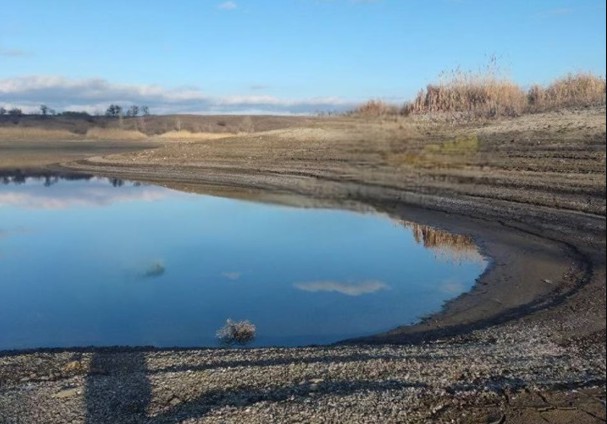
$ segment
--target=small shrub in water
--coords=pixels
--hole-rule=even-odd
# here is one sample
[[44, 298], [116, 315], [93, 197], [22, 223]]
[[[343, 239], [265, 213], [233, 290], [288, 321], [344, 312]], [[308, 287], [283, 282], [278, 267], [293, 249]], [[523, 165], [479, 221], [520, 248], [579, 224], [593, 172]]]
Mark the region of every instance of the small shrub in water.
[[230, 346], [235, 344], [244, 345], [254, 340], [256, 335], [256, 329], [255, 325], [248, 321], [235, 321], [228, 319], [225, 325], [217, 331], [216, 336], [221, 344]]

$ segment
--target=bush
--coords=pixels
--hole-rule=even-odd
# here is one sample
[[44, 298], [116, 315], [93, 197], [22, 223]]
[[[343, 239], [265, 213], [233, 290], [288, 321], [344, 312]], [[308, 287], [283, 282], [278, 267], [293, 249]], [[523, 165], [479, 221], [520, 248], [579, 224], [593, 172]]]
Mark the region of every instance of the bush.
[[256, 335], [256, 326], [247, 320], [243, 321], [232, 321], [231, 319], [227, 319], [226, 324], [216, 332], [216, 336], [221, 344], [230, 346], [235, 344], [244, 345], [254, 340]]
[[380, 100], [371, 100], [357, 107], [352, 113], [356, 115], [368, 117], [378, 117], [390, 115], [398, 115], [399, 111], [398, 107], [384, 102]]

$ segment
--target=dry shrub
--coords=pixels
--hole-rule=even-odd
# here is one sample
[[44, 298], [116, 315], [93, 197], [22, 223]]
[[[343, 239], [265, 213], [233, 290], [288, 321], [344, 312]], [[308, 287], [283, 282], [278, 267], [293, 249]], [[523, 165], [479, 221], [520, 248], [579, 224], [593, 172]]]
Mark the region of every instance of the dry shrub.
[[605, 104], [606, 98], [606, 82], [605, 78], [588, 73], [579, 73], [575, 74], [569, 74], [564, 77], [558, 79], [544, 88], [535, 84], [529, 89], [527, 97], [529, 109], [531, 111], [541, 111], [569, 107], [585, 107]]
[[118, 128], [102, 128], [96, 127], [89, 129], [86, 133], [86, 139], [103, 140], [142, 140], [147, 138], [146, 135], [138, 131], [117, 129]]
[[399, 114], [399, 110], [397, 106], [386, 103], [380, 100], [371, 100], [357, 107], [353, 112], [353, 114], [366, 117], [379, 117]]
[[248, 343], [254, 340], [256, 335], [256, 326], [247, 320], [241, 321], [235, 321], [228, 319], [225, 325], [217, 331], [216, 335], [221, 344], [226, 345], [232, 345], [236, 344], [243, 345]]

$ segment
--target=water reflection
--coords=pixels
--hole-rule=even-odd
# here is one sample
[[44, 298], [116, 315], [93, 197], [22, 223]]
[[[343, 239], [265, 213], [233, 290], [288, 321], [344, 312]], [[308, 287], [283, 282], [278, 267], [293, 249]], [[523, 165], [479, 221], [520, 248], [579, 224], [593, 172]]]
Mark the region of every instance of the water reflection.
[[[22, 174], [1, 176], [4, 186], [15, 185], [18, 189], [3, 188], [0, 192], [0, 205], [21, 207], [31, 209], [66, 209], [72, 207], [91, 207], [106, 206], [115, 202], [140, 200], [145, 201], [160, 200], [166, 196], [166, 190], [156, 187], [134, 182], [126, 182], [120, 179], [113, 178], [109, 179], [96, 177], [90, 175], [50, 174], [37, 174], [33, 176], [26, 176]], [[107, 187], [121, 188], [121, 190], [112, 190]]]
[[44, 186], [48, 187], [62, 180], [67, 181], [75, 181], [82, 180], [86, 181], [91, 180], [95, 176], [87, 174], [62, 173], [50, 172], [40, 172], [34, 173], [28, 172], [27, 174], [19, 171], [8, 173], [0, 171], [0, 182], [5, 185], [12, 184], [17, 184], [15, 185], [23, 184], [27, 181], [31, 182], [38, 181], [42, 182]]
[[48, 175], [29, 177], [21, 175], [4, 176], [0, 190], [0, 349], [50, 346], [99, 345], [216, 346], [215, 332], [228, 318], [253, 321], [258, 330], [256, 345], [295, 345], [330, 342], [387, 330], [438, 310], [445, 301], [469, 289], [486, 265], [470, 238], [405, 221], [396, 226], [388, 216], [327, 209], [303, 209], [185, 193], [150, 185], [86, 176]]
[[374, 293], [380, 290], [385, 290], [390, 288], [385, 282], [371, 280], [373, 281], [351, 282], [327, 281], [318, 281], [295, 283], [294, 286], [301, 290], [309, 292], [335, 292], [350, 296], [357, 296]]
[[472, 238], [468, 235], [451, 233], [429, 226], [403, 220], [396, 220], [402, 225], [411, 230], [416, 242], [433, 251], [437, 259], [442, 260], [458, 262], [464, 262], [468, 261], [477, 262], [483, 262], [484, 260]]
[[164, 263], [161, 261], [155, 261], [142, 275], [143, 278], [154, 278], [162, 276], [165, 272], [166, 269]]

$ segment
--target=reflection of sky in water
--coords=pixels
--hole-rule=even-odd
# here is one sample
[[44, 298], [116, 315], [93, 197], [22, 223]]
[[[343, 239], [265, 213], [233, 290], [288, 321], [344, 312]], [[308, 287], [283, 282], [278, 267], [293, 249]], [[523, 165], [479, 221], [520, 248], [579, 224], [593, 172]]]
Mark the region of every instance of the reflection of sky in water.
[[470, 288], [485, 266], [485, 261], [437, 261], [434, 253], [420, 245], [406, 227], [398, 225], [386, 217], [345, 211], [291, 208], [181, 193], [159, 187], [114, 182], [115, 187], [104, 179], [63, 181], [45, 186], [39, 180], [0, 186], [0, 349], [45, 346], [102, 345], [215, 345], [214, 333], [228, 318], [250, 320], [258, 326], [258, 345], [323, 343], [390, 329], [438, 309], [443, 302]]

